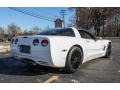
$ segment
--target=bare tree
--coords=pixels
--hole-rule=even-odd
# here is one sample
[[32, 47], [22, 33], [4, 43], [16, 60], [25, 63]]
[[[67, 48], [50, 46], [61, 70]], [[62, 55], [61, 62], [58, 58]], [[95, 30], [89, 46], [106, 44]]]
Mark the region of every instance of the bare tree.
[[34, 34], [35, 34], [41, 31], [41, 29], [37, 26], [35, 26], [31, 28], [33, 29], [29, 30]]
[[4, 34], [4, 30], [1, 26], [0, 29], [0, 34]]
[[15, 24], [13, 23], [9, 25], [8, 26], [8, 34], [12, 37], [19, 35], [21, 32], [21, 28]]
[[4, 30], [1, 26], [0, 28], [0, 40], [3, 41], [4, 41]]
[[[89, 7], [91, 8], [87, 7], [77, 7], [75, 8], [71, 8], [75, 10], [75, 19], [74, 17], [75, 25], [79, 28], [83, 28], [87, 29], [94, 28], [95, 32], [96, 35], [98, 36], [103, 35], [101, 36], [105, 36], [105, 33], [107, 32], [104, 30], [108, 29], [108, 26], [113, 25], [114, 25], [114, 30], [111, 31], [114, 31], [114, 36], [119, 36], [120, 32], [120, 26], [119, 28], [120, 21], [119, 23], [120, 19], [119, 21], [120, 15], [120, 8], [112, 7], [113, 8], [109, 7]], [[109, 32], [109, 30], [106, 30], [108, 31], [107, 33], [111, 33], [111, 37], [112, 36], [112, 32]], [[113, 29], [112, 26], [111, 28]], [[73, 24], [73, 21], [72, 22]], [[106, 34], [107, 35], [109, 34]]]
[[41, 31], [41, 29], [37, 26], [32, 27], [30, 30], [24, 30], [22, 34], [23, 35], [32, 35], [37, 33]]

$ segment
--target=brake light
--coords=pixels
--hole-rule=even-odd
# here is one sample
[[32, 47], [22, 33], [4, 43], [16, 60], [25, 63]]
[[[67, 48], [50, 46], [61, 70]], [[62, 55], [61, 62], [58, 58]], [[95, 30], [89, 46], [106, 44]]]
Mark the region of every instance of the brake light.
[[43, 46], [47, 46], [48, 44], [48, 40], [45, 39], [41, 41], [41, 45]]
[[14, 39], [12, 39], [11, 41], [12, 45], [14, 43]]
[[36, 46], [39, 44], [39, 40], [38, 39], [34, 39], [33, 41], [33, 45]]
[[15, 44], [19, 43], [18, 42], [18, 39], [15, 39]]

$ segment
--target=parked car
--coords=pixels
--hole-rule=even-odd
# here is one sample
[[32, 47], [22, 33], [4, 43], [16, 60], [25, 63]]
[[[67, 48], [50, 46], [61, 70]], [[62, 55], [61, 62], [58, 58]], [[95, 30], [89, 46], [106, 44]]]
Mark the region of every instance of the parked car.
[[67, 72], [71, 73], [77, 71], [81, 65], [83, 63], [90, 60], [101, 57], [109, 57], [111, 53], [111, 41], [109, 40], [105, 40], [96, 38], [95, 36], [85, 30], [78, 30], [75, 28], [65, 28], [63, 29], [58, 29], [46, 30], [41, 32], [36, 35], [26, 36], [20, 36], [14, 37], [11, 41], [11, 53], [13, 57], [22, 61], [23, 61], [29, 65], [35, 65], [37, 64], [47, 66], [60, 68], [64, 68], [66, 71]]

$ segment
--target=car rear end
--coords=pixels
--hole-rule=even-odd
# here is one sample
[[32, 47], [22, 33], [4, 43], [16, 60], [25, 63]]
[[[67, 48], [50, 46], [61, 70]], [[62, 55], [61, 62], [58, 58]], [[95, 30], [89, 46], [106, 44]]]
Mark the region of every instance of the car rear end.
[[19, 36], [12, 39], [11, 44], [11, 54], [14, 58], [19, 59], [25, 62], [29, 62], [34, 64], [38, 64], [42, 65], [51, 66], [52, 64], [50, 49], [50, 43], [48, 38], [40, 36], [41, 35], [34, 35], [32, 36]]

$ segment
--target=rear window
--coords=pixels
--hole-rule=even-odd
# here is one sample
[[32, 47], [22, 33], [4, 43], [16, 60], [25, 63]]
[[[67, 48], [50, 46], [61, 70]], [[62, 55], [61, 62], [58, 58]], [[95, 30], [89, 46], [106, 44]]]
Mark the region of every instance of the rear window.
[[74, 32], [71, 28], [69, 29], [56, 29], [46, 30], [39, 33], [37, 34], [40, 35], [46, 35], [59, 36], [70, 36], [74, 37], [75, 36]]

